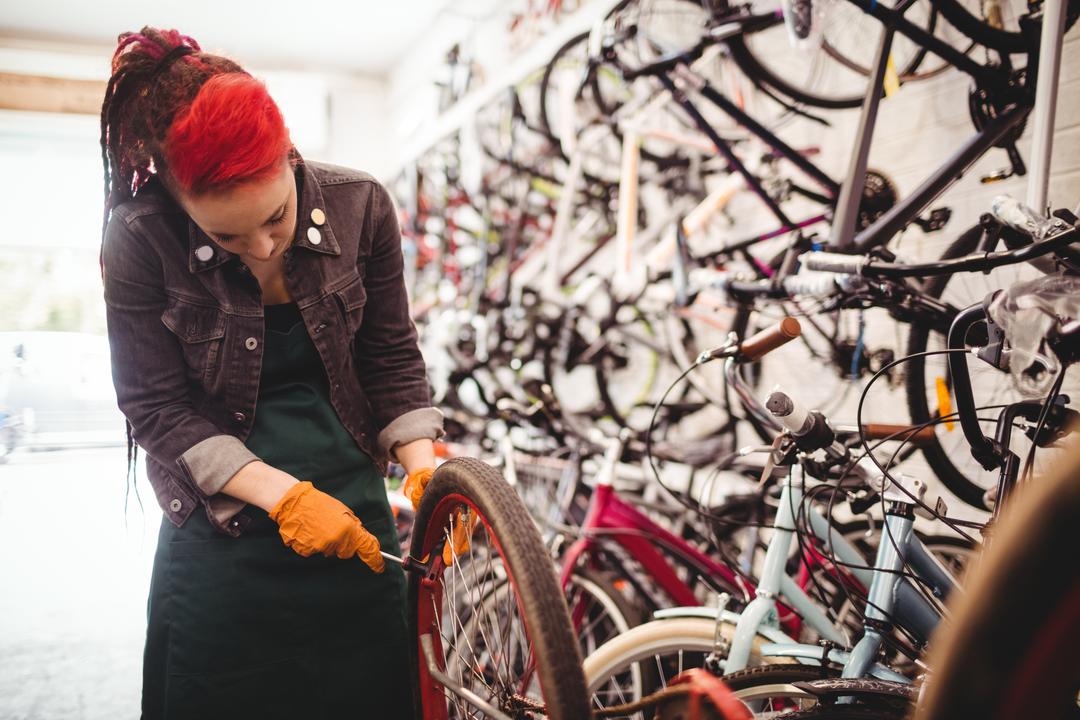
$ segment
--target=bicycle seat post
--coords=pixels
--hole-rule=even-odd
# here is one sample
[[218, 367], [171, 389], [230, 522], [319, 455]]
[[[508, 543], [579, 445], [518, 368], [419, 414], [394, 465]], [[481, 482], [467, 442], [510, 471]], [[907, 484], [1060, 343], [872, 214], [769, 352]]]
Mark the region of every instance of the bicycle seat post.
[[601, 466], [596, 476], [596, 483], [597, 487], [612, 487], [614, 483], [616, 468], [622, 455], [627, 439], [625, 433], [620, 433], [619, 437], [611, 438], [607, 441], [607, 449], [604, 455]]

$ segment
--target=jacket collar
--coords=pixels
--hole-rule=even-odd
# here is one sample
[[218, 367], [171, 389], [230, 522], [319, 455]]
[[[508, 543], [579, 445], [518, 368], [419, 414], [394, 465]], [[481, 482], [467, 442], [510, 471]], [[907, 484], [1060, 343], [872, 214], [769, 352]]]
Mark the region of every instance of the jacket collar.
[[341, 255], [341, 250], [333, 231], [318, 179], [311, 168], [301, 160], [297, 168], [299, 192], [299, 201], [296, 234], [292, 247], [332, 255]]
[[[331, 255], [341, 255], [341, 250], [330, 223], [319, 182], [308, 165], [301, 160], [295, 171], [298, 185], [298, 208], [296, 234], [291, 247]], [[199, 273], [219, 266], [237, 257], [234, 253], [228, 252], [215, 243], [189, 217], [189, 269], [191, 273]]]

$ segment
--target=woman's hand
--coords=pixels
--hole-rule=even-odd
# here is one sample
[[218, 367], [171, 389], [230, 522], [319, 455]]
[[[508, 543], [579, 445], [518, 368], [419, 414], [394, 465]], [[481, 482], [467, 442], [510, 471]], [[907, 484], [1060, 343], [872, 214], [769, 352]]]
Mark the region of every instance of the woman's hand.
[[279, 526], [279, 533], [286, 545], [302, 556], [307, 557], [315, 553], [347, 559], [357, 556], [375, 572], [380, 573], [384, 571], [384, 560], [380, 553], [379, 541], [363, 527], [362, 523], [345, 505], [335, 498], [318, 490], [309, 481], [295, 483], [270, 510], [269, 515]]
[[402, 489], [403, 494], [411, 501], [414, 511], [418, 510], [419, 505], [426, 487], [433, 475], [434, 467], [425, 467], [408, 474]]
[[420, 439], [415, 441], [399, 445], [393, 451], [394, 458], [404, 467], [407, 477], [402, 489], [403, 494], [412, 502], [414, 510], [418, 509], [423, 493], [432, 476], [436, 464], [433, 441], [427, 439]]
[[[402, 489], [403, 494], [411, 501], [414, 510], [418, 510], [424, 492], [434, 473], [435, 457], [431, 440], [419, 440], [412, 443], [400, 446], [395, 450], [397, 457], [405, 468], [408, 475]], [[476, 524], [475, 513], [468, 512], [463, 514], [455, 514], [451, 520], [451, 530], [448, 538], [443, 547], [443, 562], [448, 567], [452, 566], [456, 560], [470, 551], [470, 539]]]

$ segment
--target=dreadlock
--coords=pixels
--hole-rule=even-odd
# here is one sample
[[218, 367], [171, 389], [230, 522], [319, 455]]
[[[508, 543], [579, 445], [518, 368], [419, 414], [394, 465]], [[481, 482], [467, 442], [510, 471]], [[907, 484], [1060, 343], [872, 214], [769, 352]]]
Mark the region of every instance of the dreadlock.
[[[227, 58], [203, 52], [195, 40], [174, 30], [163, 30], [147, 26], [137, 33], [121, 33], [111, 64], [111, 73], [101, 110], [101, 142], [105, 198], [103, 234], [113, 207], [130, 198], [156, 173], [164, 169], [166, 137], [177, 113], [189, 108], [202, 87], [211, 77], [224, 73], [244, 73], [240, 66]], [[175, 52], [184, 47], [188, 52]]]
[[[300, 160], [291, 145], [281, 114], [262, 83], [248, 75], [239, 64], [221, 56], [203, 52], [195, 39], [175, 31], [148, 27], [119, 35], [100, 115], [100, 141], [104, 176], [103, 245], [111, 213], [119, 204], [134, 197], [153, 177], [166, 181], [166, 186], [189, 192], [201, 193], [269, 175], [286, 155], [294, 162]], [[125, 423], [129, 480], [139, 452], [130, 423]]]

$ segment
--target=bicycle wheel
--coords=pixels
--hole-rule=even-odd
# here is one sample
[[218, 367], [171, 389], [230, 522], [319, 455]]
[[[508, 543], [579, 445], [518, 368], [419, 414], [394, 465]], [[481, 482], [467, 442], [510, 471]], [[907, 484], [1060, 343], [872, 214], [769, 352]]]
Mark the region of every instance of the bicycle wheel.
[[[1020, 20], [1028, 11], [1028, 0], [998, 0], [994, 3], [981, 0], [935, 0], [936, 9], [955, 28], [976, 42], [1004, 53], [1020, 53], [1031, 49], [1030, 44], [1020, 29]], [[1067, 0], [1066, 33], [1075, 23], [1080, 13], [1080, 0]]]
[[793, 664], [774, 665], [749, 668], [724, 675], [722, 679], [741, 702], [757, 715], [764, 717], [787, 717], [800, 711], [818, 705], [814, 695], [796, 687], [795, 683], [836, 677], [839, 673], [838, 669], [821, 666]]
[[801, 665], [767, 665], [727, 675], [722, 678], [736, 697], [754, 713], [755, 717], [791, 720], [808, 720], [812, 718], [819, 720], [900, 720], [908, 715], [909, 707], [905, 698], [878, 694], [880, 683], [875, 680], [867, 680], [867, 692], [852, 691], [854, 702], [850, 704], [836, 704], [835, 697], [822, 701], [813, 694], [798, 686], [799, 683], [836, 678], [840, 673], [839, 668]]
[[[726, 8], [708, 7], [699, 0], [637, 0], [631, 3], [622, 3], [610, 12], [605, 21], [611, 37], [621, 38], [610, 49], [617, 67], [635, 70], [696, 47], [715, 18], [730, 14]], [[761, 91], [760, 85], [753, 83], [727, 54], [707, 51], [706, 55], [690, 63], [693, 74], [709, 83], [712, 88], [753, 117], [759, 124], [774, 131], [793, 117], [789, 110]], [[655, 77], [645, 76], [623, 83], [606, 82], [598, 73], [591, 83], [593, 100], [605, 116], [612, 117], [624, 104], [641, 108], [650, 97], [662, 97], [661, 85]], [[695, 135], [700, 129], [675, 102], [670, 102], [652, 111], [642, 124], [646, 129], [682, 135]], [[694, 99], [693, 103], [714, 131], [729, 143], [752, 138], [751, 134], [733, 118], [709, 103]], [[642, 139], [642, 157], [665, 167], [676, 163], [686, 165], [686, 156], [667, 140], [647, 136]]]
[[[437, 469], [420, 506], [410, 551], [414, 558], [434, 557], [430, 572], [423, 578], [409, 577], [409, 614], [414, 633], [418, 703], [424, 718], [479, 718], [488, 715], [477, 700], [512, 716], [538, 716], [571, 720], [587, 716], [588, 705], [578, 646], [553, 568], [535, 527], [520, 500], [494, 469], [477, 460], [462, 458], [448, 461]], [[461, 523], [475, 522], [470, 551], [447, 567], [442, 562], [443, 545]], [[426, 655], [431, 655], [437, 671], [431, 671]]]
[[544, 376], [558, 401], [565, 420], [580, 432], [584, 432], [598, 420], [606, 419], [616, 427], [627, 427], [627, 418], [634, 410], [639, 426], [659, 383], [658, 377], [665, 364], [652, 324], [632, 306], [622, 306], [611, 320], [600, 320], [586, 315], [566, 317], [563, 322], [572, 322], [574, 327], [560, 329], [569, 339], [565, 352], [557, 345], [547, 346], [543, 359]]
[[[687, 669], [705, 667], [707, 657], [716, 647], [717, 622], [711, 619], [696, 617], [655, 620], [636, 627], [606, 643], [588, 656], [583, 665], [592, 709], [597, 710], [636, 701], [666, 686], [668, 681]], [[721, 633], [726, 643], [732, 640], [735, 628], [730, 623], [721, 623]], [[757, 647], [769, 640], [759, 637], [755, 642], [750, 662], [760, 663]], [[627, 720], [645, 720], [645, 715], [639, 713], [618, 716]]]
[[[921, 448], [925, 459], [948, 490], [966, 504], [982, 509], [988, 509], [984, 496], [997, 482], [997, 473], [984, 470], [973, 458], [958, 422], [946, 422], [935, 425], [935, 441]], [[922, 424], [952, 412], [951, 381], [945, 354], [914, 358], [906, 363], [905, 385], [910, 416], [912, 424]], [[923, 287], [928, 296], [941, 299], [959, 310], [981, 301], [992, 292], [1039, 275], [1038, 271], [1025, 264], [999, 267], [990, 273], [959, 273], [928, 278]], [[998, 406], [1018, 401], [1020, 397], [1009, 375], [973, 358], [968, 364], [976, 406], [983, 407]], [[945, 349], [945, 337], [924, 323], [915, 323], [909, 328], [908, 354]], [[949, 246], [941, 259], [951, 259], [973, 253], [982, 238], [977, 227], [964, 233]], [[1073, 369], [1067, 374], [1062, 391], [1073, 396], [1080, 387], [1080, 373]], [[983, 433], [993, 436], [999, 409], [988, 409], [982, 416]], [[1022, 458], [1030, 446], [1028, 439], [1021, 433], [1014, 433], [1014, 449]], [[1044, 450], [1039, 466], [1054, 454]]]
[[909, 709], [905, 706], [900, 704], [884, 707], [877, 705], [864, 706], [859, 704], [843, 705], [829, 704], [831, 705], [817, 705], [808, 710], [788, 712], [783, 711], [778, 714], [770, 713], [767, 717], [780, 717], [784, 720], [902, 720], [908, 717]]
[[[818, 47], [792, 47], [783, 22], [726, 40], [736, 64], [752, 79], [797, 102], [826, 109], [858, 108], [864, 100], [868, 86], [868, 76], [884, 25], [850, 2], [843, 1], [828, 4], [820, 25], [824, 30]], [[927, 53], [924, 49], [900, 35], [894, 35], [892, 50], [893, 62], [901, 81], [918, 78], [916, 71]], [[936, 23], [935, 9], [928, 3], [920, 3], [907, 12], [906, 18], [931, 33]]]
[[613, 574], [580, 567], [572, 575], [565, 591], [572, 624], [581, 646], [582, 656], [586, 656], [613, 638], [642, 623], [646, 614], [617, 588]]
[[[1080, 648], [1075, 641], [1080, 634], [1080, 565], [1075, 560], [1075, 533], [1080, 517], [1080, 446], [1074, 433], [1067, 457], [1046, 476], [1021, 487], [993, 533], [990, 545], [966, 581], [965, 592], [950, 605], [952, 619], [935, 635], [927, 661], [931, 671], [915, 720], [937, 720], [960, 717], [1007, 718], [1075, 718], [1080, 716]], [[1038, 588], [1031, 592], [1016, 592], [1016, 588]]]

